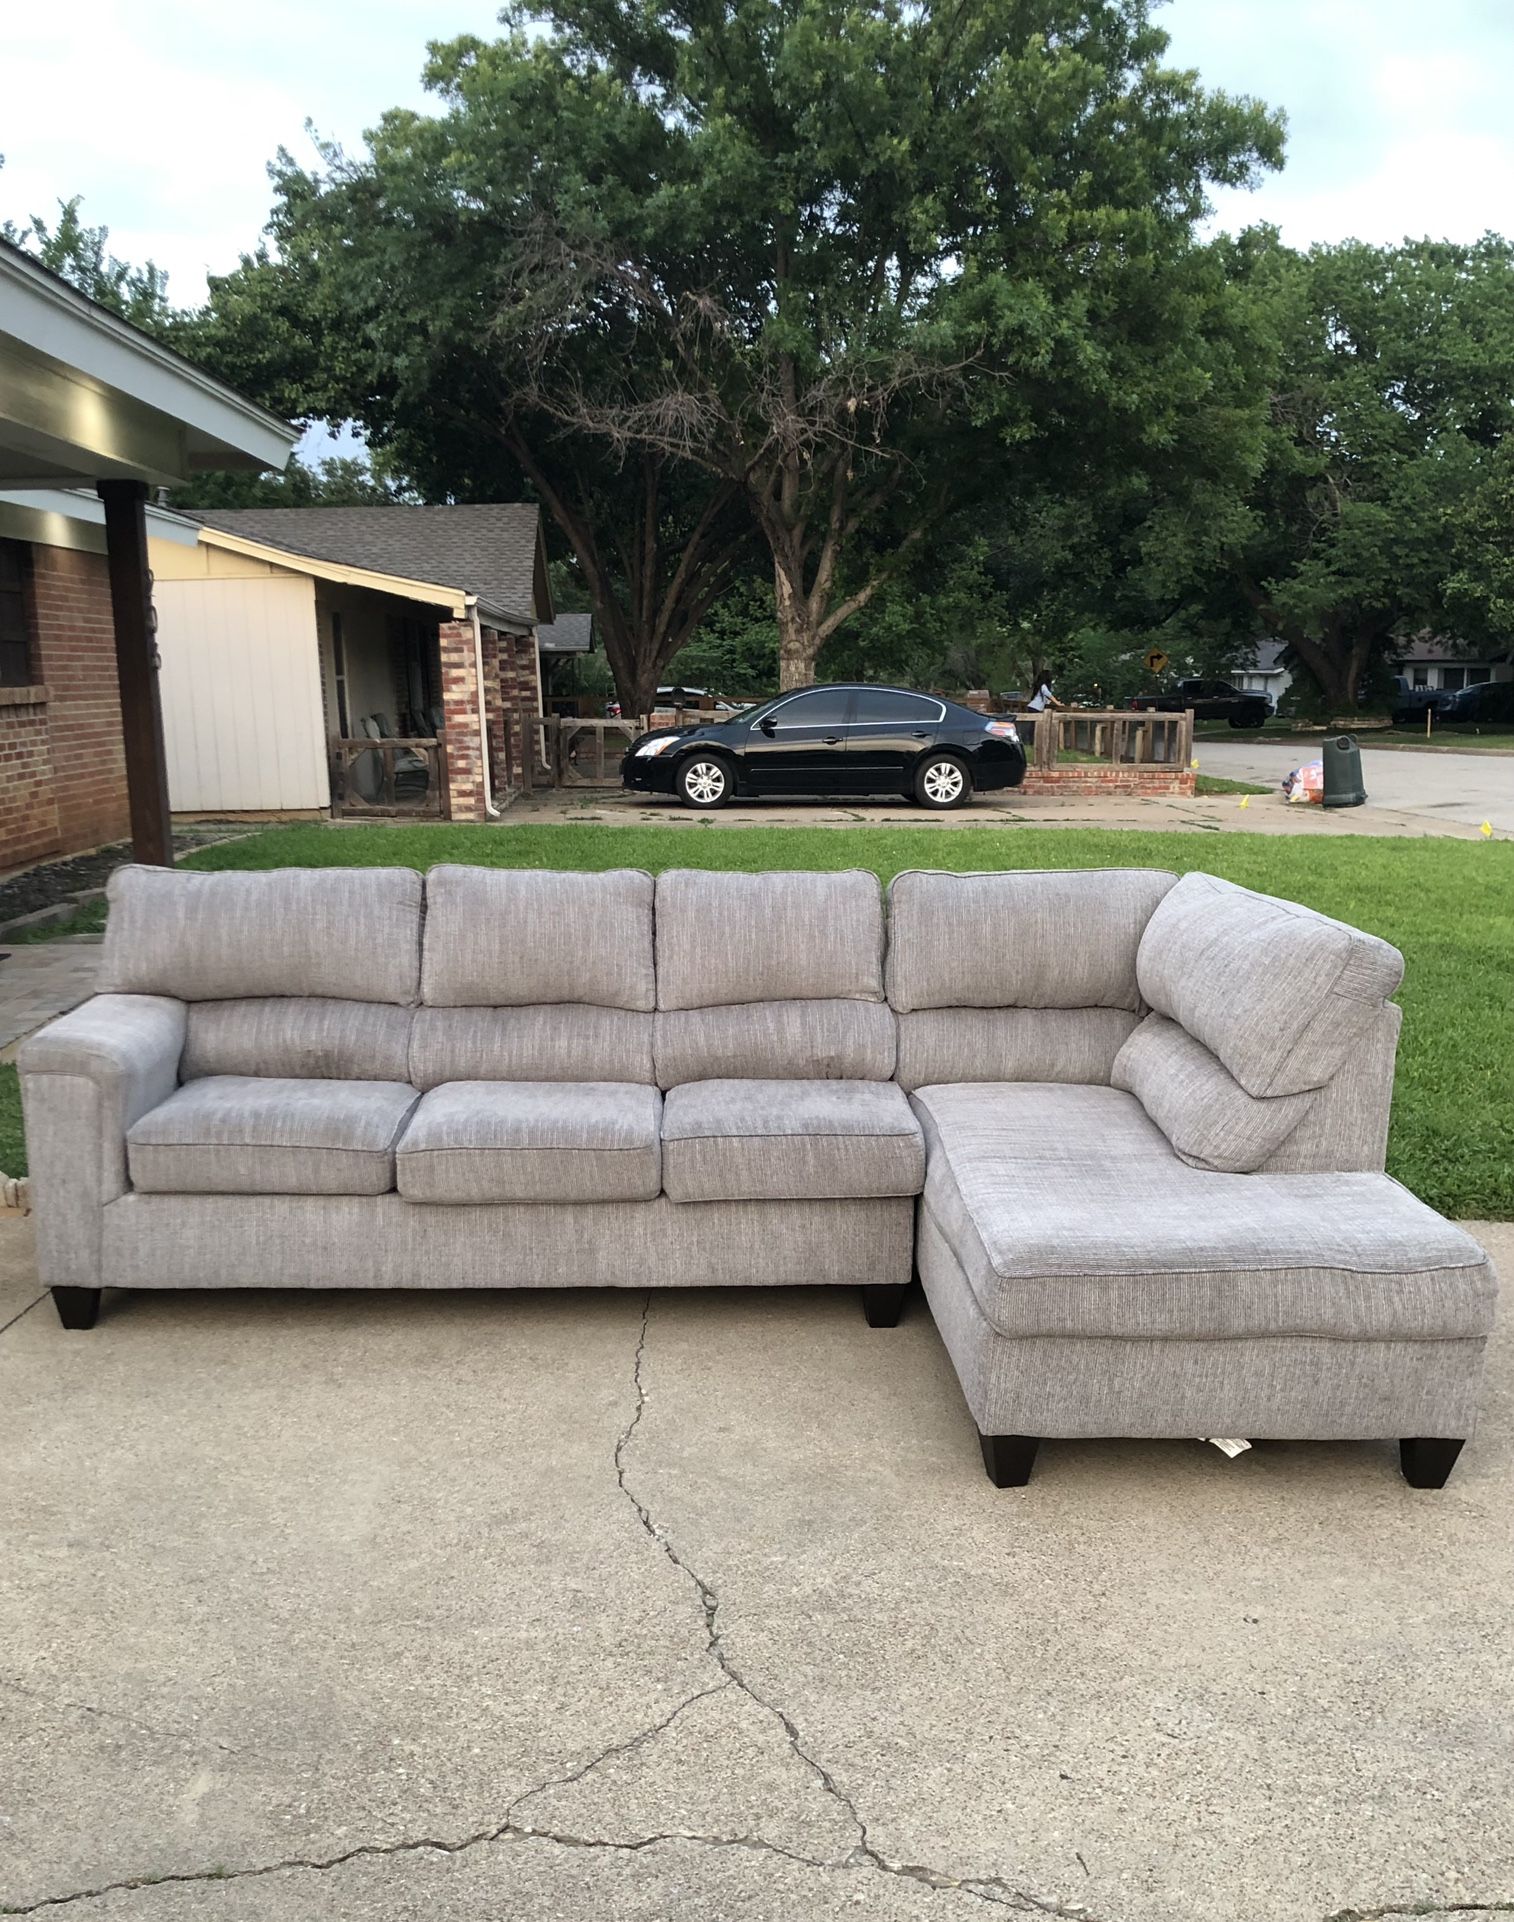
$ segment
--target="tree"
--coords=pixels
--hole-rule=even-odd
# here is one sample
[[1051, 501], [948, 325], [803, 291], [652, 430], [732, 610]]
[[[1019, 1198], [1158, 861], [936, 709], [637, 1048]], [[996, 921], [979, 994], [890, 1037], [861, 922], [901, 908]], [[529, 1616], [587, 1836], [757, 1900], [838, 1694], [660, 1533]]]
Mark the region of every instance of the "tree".
[[[725, 0], [649, 8], [629, 0], [554, 0], [543, 15], [549, 38], [499, 43], [460, 42], [449, 53], [448, 85], [475, 113], [502, 116], [521, 66], [558, 73], [637, 122], [642, 191], [628, 208], [585, 171], [551, 164], [505, 237], [507, 301], [492, 319], [532, 360], [535, 398], [577, 433], [690, 461], [742, 488], [772, 561], [783, 686], [812, 678], [821, 646], [869, 603], [953, 506], [1013, 476], [1066, 435], [1101, 435], [1108, 414], [1135, 426], [1154, 389], [1121, 381], [1129, 354], [1165, 361], [1155, 413], [1164, 414], [1163, 382], [1182, 388], [1177, 306], [1207, 181], [1241, 182], [1280, 153], [1280, 131], [1257, 105], [1202, 93], [1193, 76], [1165, 69], [1146, 0], [962, 0], [957, 6], [902, 6], [895, 0]], [[609, 311], [652, 347], [625, 382], [585, 383], [573, 355]]]
[[0, 222], [0, 236], [32, 253], [43, 264], [93, 300], [151, 334], [171, 340], [183, 319], [167, 302], [167, 272], [150, 261], [139, 267], [120, 261], [109, 252], [109, 229], [85, 226], [81, 214], [82, 196], [59, 203], [58, 219], [51, 223], [38, 214], [23, 223]]
[[1253, 484], [1231, 496], [1217, 489], [1198, 537], [1173, 543], [1169, 566], [1192, 577], [1191, 615], [1240, 633], [1261, 631], [1282, 641], [1329, 713], [1351, 712], [1360, 691], [1382, 680], [1400, 647], [1425, 628], [1459, 630], [1464, 637], [1513, 639], [1503, 504], [1510, 498], [1510, 429], [1514, 422], [1514, 248], [1492, 235], [1471, 246], [1420, 240], [1389, 249], [1352, 242], [1295, 255], [1263, 236], [1252, 239], [1251, 286], [1278, 343], [1263, 461]]

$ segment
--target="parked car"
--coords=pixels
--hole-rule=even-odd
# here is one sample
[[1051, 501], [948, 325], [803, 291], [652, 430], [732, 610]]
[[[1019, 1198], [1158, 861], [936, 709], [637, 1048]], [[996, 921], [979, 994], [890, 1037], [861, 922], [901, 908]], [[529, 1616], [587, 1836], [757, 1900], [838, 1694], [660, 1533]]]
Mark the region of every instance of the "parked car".
[[1410, 686], [1401, 676], [1395, 678], [1395, 690], [1389, 715], [1394, 725], [1401, 726], [1423, 723], [1427, 711], [1439, 716], [1445, 705], [1452, 697], [1452, 691], [1438, 688]]
[[1514, 681], [1497, 682], [1487, 681], [1467, 686], [1448, 695], [1437, 712], [1437, 720], [1446, 724], [1488, 723], [1499, 724], [1514, 724]]
[[1137, 694], [1130, 702], [1131, 709], [1136, 711], [1179, 712], [1192, 708], [1196, 722], [1228, 721], [1233, 728], [1257, 728], [1274, 715], [1274, 704], [1270, 696], [1262, 692], [1238, 689], [1228, 682], [1198, 679], [1186, 679], [1178, 682], [1171, 691]]
[[903, 794], [936, 811], [960, 807], [977, 791], [1019, 786], [1027, 762], [1015, 722], [914, 691], [864, 685], [831, 685], [793, 691], [713, 722], [651, 731], [634, 742], [622, 765], [623, 785], [634, 791], [673, 795], [688, 807], [712, 811], [737, 796]]

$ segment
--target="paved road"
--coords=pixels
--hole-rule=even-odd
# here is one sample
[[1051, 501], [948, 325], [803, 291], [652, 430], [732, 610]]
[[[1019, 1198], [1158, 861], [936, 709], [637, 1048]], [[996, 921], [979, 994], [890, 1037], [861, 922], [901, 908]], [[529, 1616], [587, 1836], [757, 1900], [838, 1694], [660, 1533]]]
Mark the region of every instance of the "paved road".
[[[1421, 752], [1400, 748], [1375, 748], [1362, 746], [1364, 782], [1370, 805], [1475, 825], [1487, 820], [1497, 829], [1514, 830], [1514, 755], [1474, 752]], [[1296, 745], [1239, 742], [1202, 738], [1194, 746], [1202, 771], [1217, 776], [1275, 785], [1303, 758], [1314, 758], [1310, 749]]]

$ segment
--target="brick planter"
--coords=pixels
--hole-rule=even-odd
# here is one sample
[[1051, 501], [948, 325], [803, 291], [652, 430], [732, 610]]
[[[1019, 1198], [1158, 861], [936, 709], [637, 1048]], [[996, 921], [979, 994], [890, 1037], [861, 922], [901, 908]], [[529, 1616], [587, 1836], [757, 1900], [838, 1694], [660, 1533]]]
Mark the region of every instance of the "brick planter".
[[1173, 796], [1192, 797], [1196, 791], [1196, 774], [1192, 769], [1150, 765], [1102, 767], [1088, 764], [1078, 764], [1050, 770], [1029, 769], [1019, 792], [1027, 794], [1051, 794], [1080, 797]]

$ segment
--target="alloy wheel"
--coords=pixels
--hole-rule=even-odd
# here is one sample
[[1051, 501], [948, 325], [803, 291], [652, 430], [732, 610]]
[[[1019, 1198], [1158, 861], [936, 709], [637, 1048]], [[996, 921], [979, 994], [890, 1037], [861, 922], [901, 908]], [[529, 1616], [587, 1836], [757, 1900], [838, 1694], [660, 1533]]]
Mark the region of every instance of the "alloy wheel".
[[926, 797], [936, 806], [949, 806], [958, 800], [963, 793], [965, 777], [961, 768], [954, 762], [943, 760], [931, 764], [924, 773], [922, 784]]
[[688, 768], [682, 778], [683, 791], [688, 800], [699, 806], [713, 806], [723, 798], [726, 790], [727, 778], [724, 770], [718, 762], [698, 761]]

